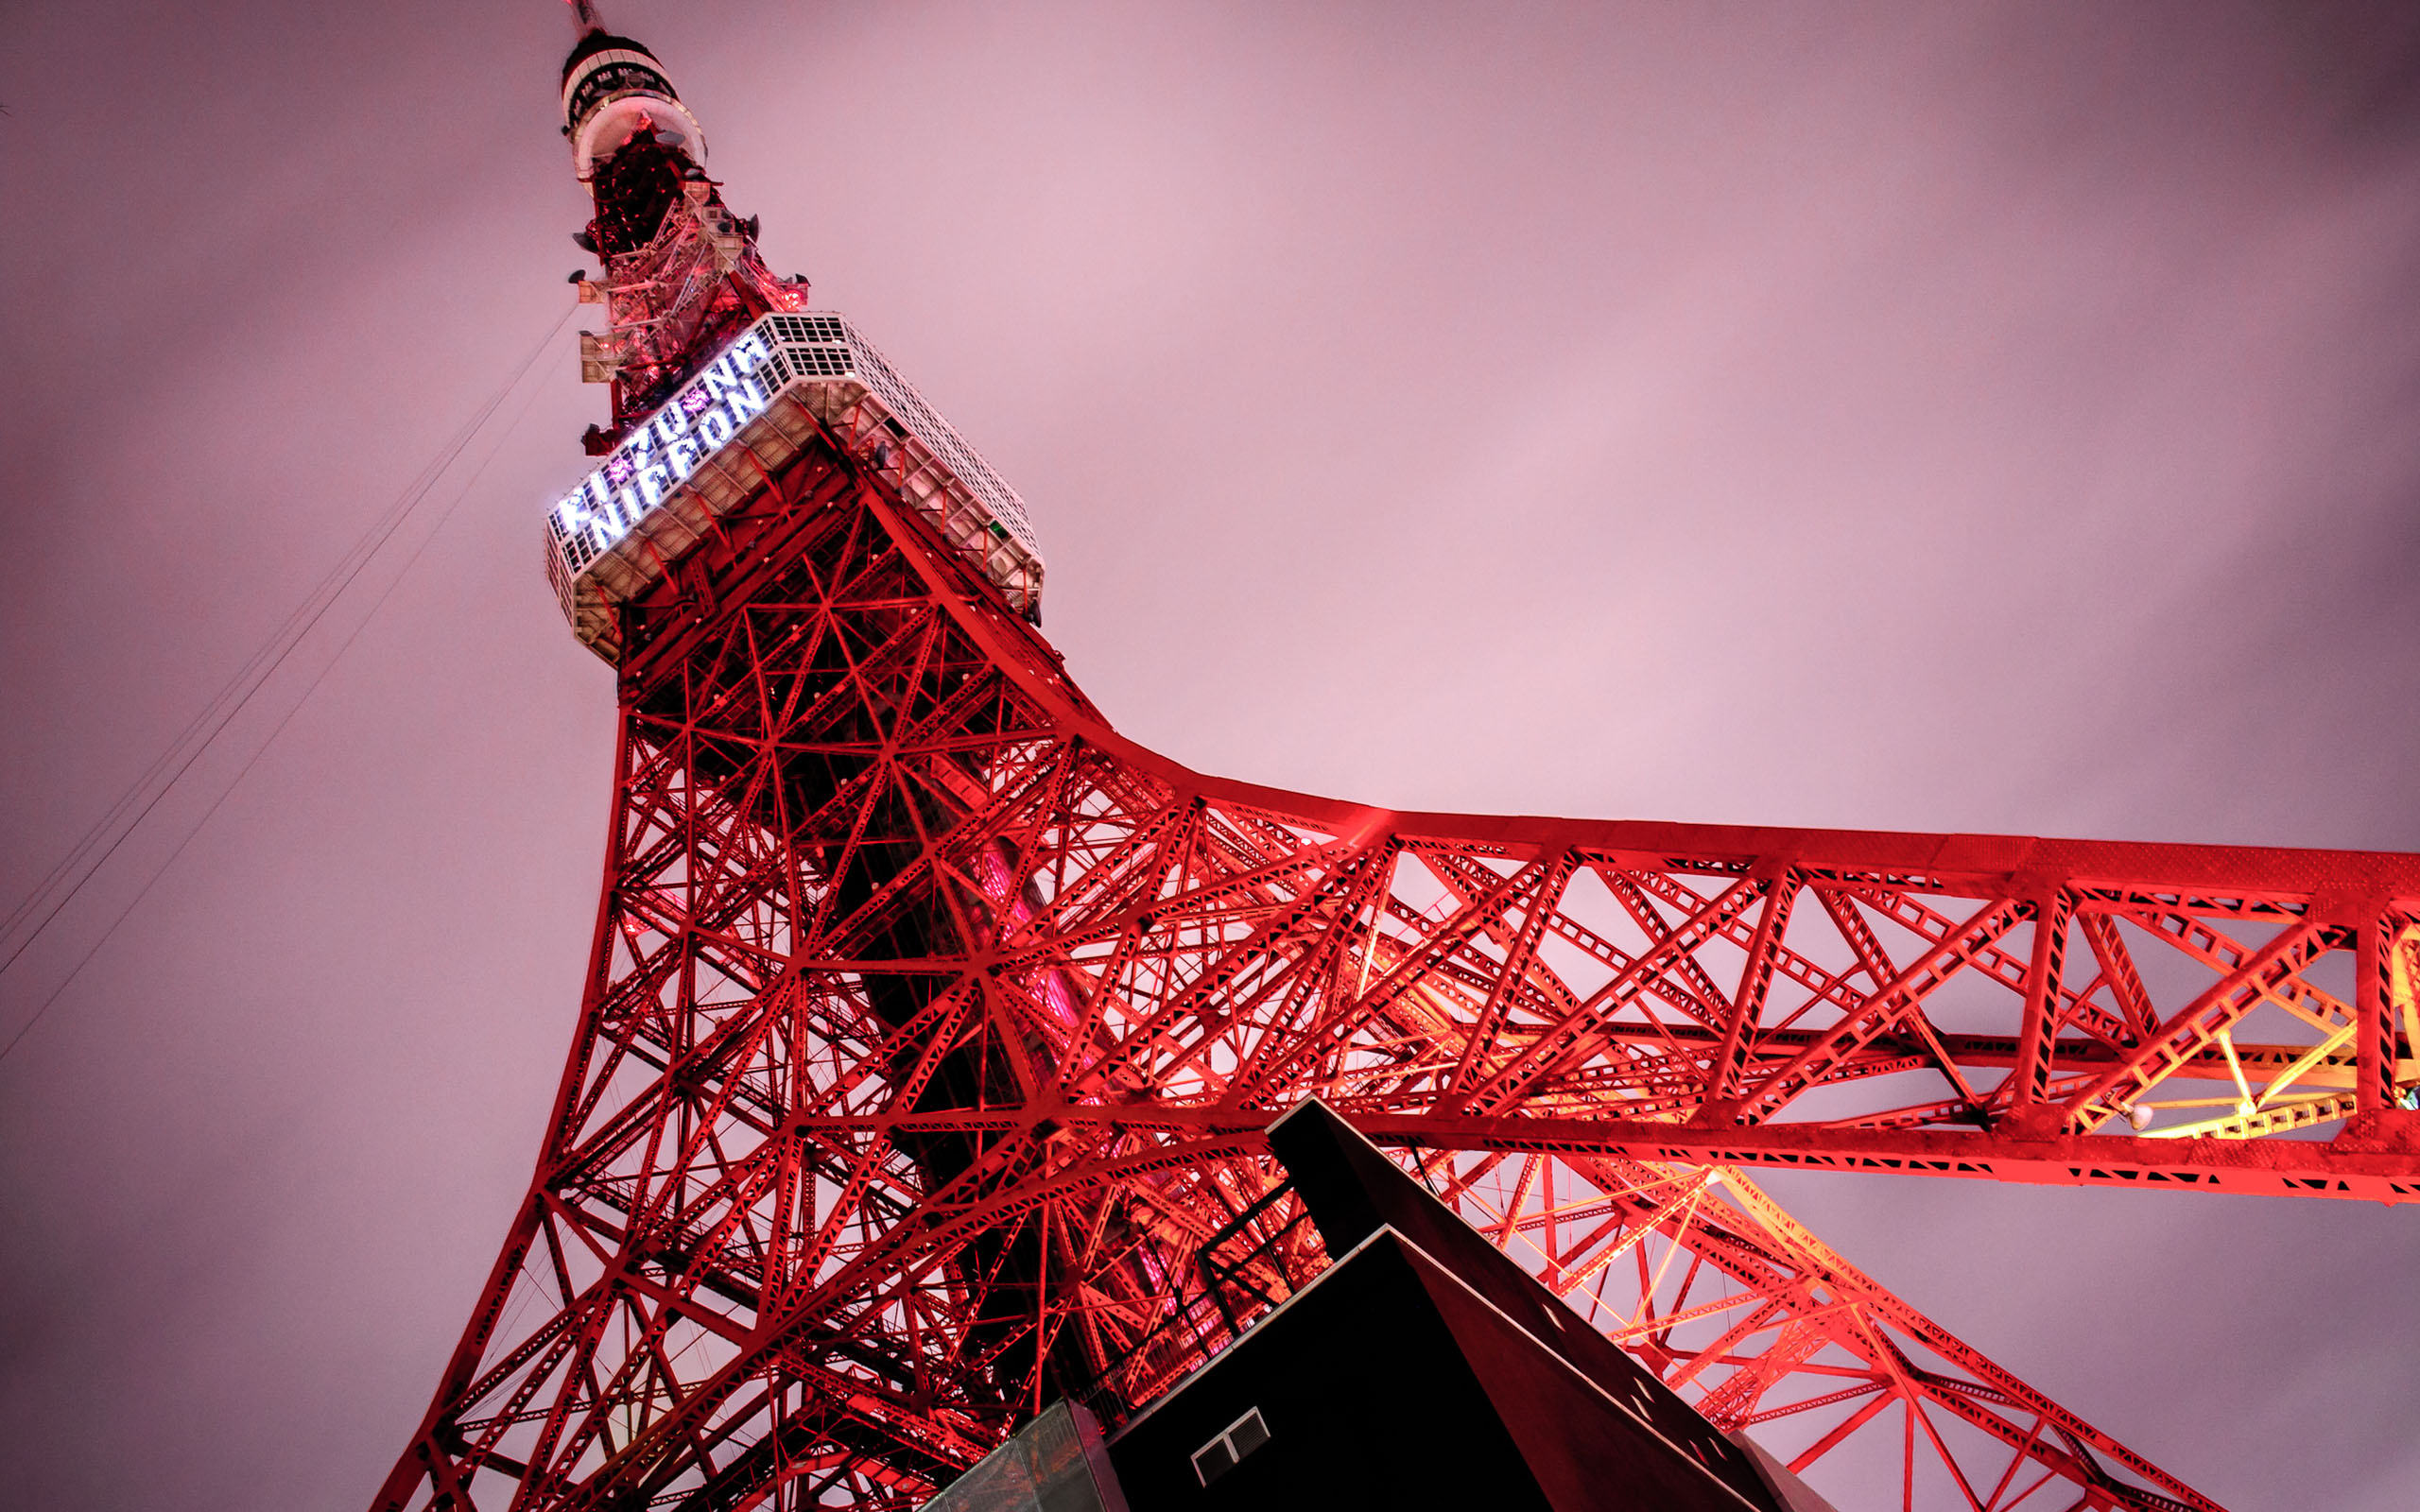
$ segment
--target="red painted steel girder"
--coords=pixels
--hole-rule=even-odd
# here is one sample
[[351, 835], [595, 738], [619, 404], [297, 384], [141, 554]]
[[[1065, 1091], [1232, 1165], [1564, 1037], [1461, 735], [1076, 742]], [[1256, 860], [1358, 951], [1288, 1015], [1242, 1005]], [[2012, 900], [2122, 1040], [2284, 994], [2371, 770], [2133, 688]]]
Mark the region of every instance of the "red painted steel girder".
[[1406, 1159], [1484, 1229], [1725, 1426], [1748, 1427], [1805, 1465], [1876, 1435], [1901, 1439], [1911, 1496], [1963, 1486], [1979, 1505], [2212, 1506], [1915, 1313], [1789, 1221], [1740, 1168], [1772, 1164], [2402, 1199], [2420, 1182], [2405, 1099], [2420, 860], [2401, 856], [1399, 814], [1203, 777], [1119, 738], [992, 588], [889, 491], [869, 447], [839, 426], [631, 612], [613, 840], [583, 1016], [529, 1195], [430, 1411], [377, 1505], [911, 1505], [1055, 1395], [1080, 1394], [1114, 1419], [1147, 1400], [1320, 1266], [1281, 1195], [1236, 1227], [1278, 1180], [1259, 1133], [1284, 1108], [1317, 1094]]
[[[373, 1503], [383, 1508], [911, 1507], [1060, 1394], [1118, 1420], [1153, 1398], [1325, 1264], [1262, 1136], [1284, 1109], [1321, 1096], [1723, 1428], [1749, 1429], [1801, 1469], [1844, 1452], [1887, 1454], [1910, 1506], [2211, 1508], [2214, 1503], [1962, 1343], [1822, 1245], [1754, 1185], [1757, 1165], [2405, 1201], [2420, 1190], [2414, 1100], [2420, 856], [1409, 814], [1205, 777], [1119, 737], [994, 588], [908, 504], [898, 459], [871, 413], [827, 417], [816, 445], [774, 467], [623, 615], [614, 820], [580, 1019], [529, 1189], [424, 1418]], [[585, 286], [614, 321], [587, 353], [627, 426], [744, 319], [804, 303], [804, 286], [771, 277], [713, 183], [648, 143], [596, 192], [627, 180], [671, 207]]]

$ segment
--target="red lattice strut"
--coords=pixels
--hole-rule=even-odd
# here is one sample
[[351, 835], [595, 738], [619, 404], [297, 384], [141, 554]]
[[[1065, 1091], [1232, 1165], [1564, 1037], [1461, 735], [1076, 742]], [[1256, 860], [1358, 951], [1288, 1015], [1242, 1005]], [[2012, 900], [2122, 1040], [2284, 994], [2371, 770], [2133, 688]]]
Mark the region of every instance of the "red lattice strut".
[[[2212, 1505], [1958, 1342], [1797, 1228], [1741, 1172], [1758, 1164], [2403, 1200], [2420, 1189], [2406, 1100], [2420, 860], [2401, 856], [1405, 815], [1201, 777], [1117, 737], [993, 589], [902, 508], [838, 429], [631, 615], [614, 840], [584, 1016], [531, 1193], [432, 1409], [378, 1505], [910, 1505], [1060, 1393], [1127, 1413], [1321, 1263], [1279, 1200], [1236, 1225], [1275, 1182], [1259, 1131], [1314, 1093], [1413, 1163], [1470, 1218], [1726, 1426], [1748, 1426], [1805, 1465], [1858, 1434], [1900, 1436], [1909, 1496], [1969, 1497], [1977, 1507]], [[1213, 1236], [1250, 1256], [1220, 1271]]]
[[[1287, 1108], [1321, 1096], [1721, 1426], [1751, 1429], [1802, 1469], [1851, 1446], [1896, 1464], [1904, 1506], [2211, 1508], [2208, 1501], [2003, 1371], [1834, 1255], [1767, 1199], [1745, 1172], [1766, 1166], [2404, 1201], [2420, 1193], [2414, 1102], [2420, 857], [1402, 814], [1204, 777], [1118, 737], [973, 560], [1007, 525], [951, 505], [934, 445], [866, 402], [831, 401], [794, 448], [746, 453], [662, 552], [649, 517], [628, 521], [631, 593], [595, 601], [591, 641], [617, 662], [622, 720], [612, 834], [580, 1022], [529, 1191], [424, 1421], [378, 1496], [377, 1508], [911, 1507], [1062, 1394], [1121, 1419], [1228, 1341], [1325, 1263], [1262, 1133]], [[649, 52], [588, 26], [564, 70], [566, 130], [591, 146], [600, 276], [580, 281], [613, 328], [583, 339], [586, 375], [614, 387], [614, 450], [747, 323], [804, 307], [804, 284], [773, 278], [690, 149], [631, 102], [687, 118]], [[834, 349], [831, 372], [880, 360]]]

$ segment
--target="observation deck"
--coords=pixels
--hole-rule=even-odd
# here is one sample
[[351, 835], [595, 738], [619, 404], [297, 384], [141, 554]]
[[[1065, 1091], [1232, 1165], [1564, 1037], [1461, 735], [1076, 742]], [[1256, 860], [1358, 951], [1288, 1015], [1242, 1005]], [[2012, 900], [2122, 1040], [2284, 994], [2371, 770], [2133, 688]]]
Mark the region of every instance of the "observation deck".
[[620, 606], [644, 594], [723, 517], [762, 494], [800, 454], [822, 438], [871, 468], [954, 547], [976, 562], [1019, 614], [1037, 619], [1044, 565], [1022, 497], [918, 394], [843, 314], [773, 313], [755, 320], [657, 410], [631, 428], [630, 437], [547, 515], [547, 575], [577, 637], [612, 664], [622, 660]]

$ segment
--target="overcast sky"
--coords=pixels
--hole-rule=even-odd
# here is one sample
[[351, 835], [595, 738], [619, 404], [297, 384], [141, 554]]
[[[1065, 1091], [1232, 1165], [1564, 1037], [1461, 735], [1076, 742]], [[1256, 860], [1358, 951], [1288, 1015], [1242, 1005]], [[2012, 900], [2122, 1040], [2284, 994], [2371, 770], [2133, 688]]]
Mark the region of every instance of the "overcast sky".
[[[1202, 770], [1412, 808], [2420, 849], [2411, 771], [2420, 727], [2420, 10], [2390, 6], [608, 5], [607, 18], [660, 52], [773, 264], [856, 318], [1028, 497], [1049, 560], [1046, 631], [1123, 730]], [[0, 984], [0, 1040], [87, 964], [0, 1068], [0, 1486], [28, 1508], [296, 1509], [363, 1505], [418, 1419], [524, 1187], [573, 1022], [601, 863], [614, 717], [611, 674], [567, 633], [541, 575], [539, 522], [605, 401], [579, 382], [568, 326], [462, 459], [213, 751]], [[561, 4], [0, 4], [0, 910], [39, 881], [564, 314], [585, 209], [556, 127]], [[2420, 1501], [2420, 1211], [2251, 1199], [1799, 1177], [1772, 1185], [1849, 1257], [2013, 1369], [2227, 1505], [2403, 1512]], [[195, 838], [104, 944], [102, 934], [189, 832]], [[1815, 1478], [1849, 1512], [1871, 1488]]]

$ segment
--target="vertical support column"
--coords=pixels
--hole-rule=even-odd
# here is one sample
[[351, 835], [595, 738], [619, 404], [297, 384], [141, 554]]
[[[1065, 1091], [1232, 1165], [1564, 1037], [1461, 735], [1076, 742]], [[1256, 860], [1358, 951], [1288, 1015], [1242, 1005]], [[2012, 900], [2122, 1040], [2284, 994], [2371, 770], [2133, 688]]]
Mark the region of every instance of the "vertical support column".
[[2051, 1051], [2050, 1021], [2057, 1009], [2071, 908], [2069, 891], [2063, 885], [2044, 885], [2031, 902], [2034, 932], [2026, 982], [2026, 996], [2015, 1063], [2010, 1078], [2012, 1110], [2024, 1110], [2044, 1102], [2050, 1072]]
[[2384, 900], [2371, 899], [2361, 904], [2358, 925], [2355, 1016], [2356, 1075], [2355, 1080], [2357, 1115], [2378, 1114], [2396, 1107], [2394, 1079], [2395, 1002], [2389, 954], [2395, 943], [2388, 939]]

